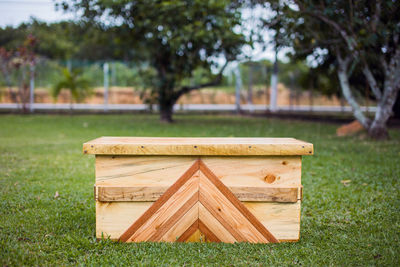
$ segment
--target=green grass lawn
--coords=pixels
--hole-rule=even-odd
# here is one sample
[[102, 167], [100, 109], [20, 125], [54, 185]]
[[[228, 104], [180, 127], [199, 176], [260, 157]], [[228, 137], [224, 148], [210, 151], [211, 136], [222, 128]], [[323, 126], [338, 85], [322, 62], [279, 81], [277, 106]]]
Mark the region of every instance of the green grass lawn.
[[[243, 266], [266, 265], [337, 265], [341, 266], [356, 265], [400, 265], [400, 130], [391, 130], [392, 141], [378, 143], [357, 137], [339, 138], [334, 135], [337, 125], [272, 119], [184, 115], [176, 116], [177, 123], [172, 125], [160, 124], [156, 115], [29, 116], [3, 115], [0, 119], [0, 261], [2, 265], [167, 265], [234, 265]], [[93, 196], [94, 172], [94, 157], [82, 155], [82, 142], [105, 135], [112, 136], [171, 136], [294, 137], [314, 143], [315, 155], [303, 158], [303, 175], [304, 195], [301, 218], [301, 239], [299, 243], [265, 244], [183, 244], [153, 243], [125, 244], [95, 239], [95, 212]], [[351, 180], [346, 186], [341, 180]], [[54, 198], [57, 191], [60, 197]]]

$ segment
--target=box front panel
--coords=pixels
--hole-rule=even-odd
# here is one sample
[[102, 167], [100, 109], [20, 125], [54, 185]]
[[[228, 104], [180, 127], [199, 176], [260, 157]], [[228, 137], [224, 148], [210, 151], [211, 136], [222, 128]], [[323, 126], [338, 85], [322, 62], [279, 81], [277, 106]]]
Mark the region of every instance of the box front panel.
[[[280, 241], [294, 241], [299, 239], [300, 221], [300, 192], [296, 189], [301, 187], [301, 156], [274, 156], [272, 157], [202, 157], [201, 159], [208, 167], [235, 195], [260, 222]], [[163, 156], [96, 156], [96, 200], [96, 234], [98, 238], [107, 237], [118, 239], [126, 229], [140, 217], [154, 202], [161, 195], [196, 161], [199, 157]]]

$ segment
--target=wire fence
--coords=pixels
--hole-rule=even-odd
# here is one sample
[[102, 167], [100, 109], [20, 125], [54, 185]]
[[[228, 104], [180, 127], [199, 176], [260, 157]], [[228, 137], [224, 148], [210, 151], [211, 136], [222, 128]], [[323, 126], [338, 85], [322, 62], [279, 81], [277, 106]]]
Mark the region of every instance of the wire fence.
[[[148, 101], [149, 91], [146, 87], [146, 81], [149, 77], [149, 67], [145, 65], [138, 65], [132, 62], [111, 61], [107, 62], [72, 61], [57, 61], [45, 59], [40, 59], [30, 71], [29, 82], [24, 86], [21, 80], [22, 75], [20, 70], [11, 71], [6, 75], [3, 71], [0, 76], [0, 109], [22, 109], [29, 107], [30, 111], [70, 109], [75, 110], [156, 110], [156, 103]], [[183, 96], [178, 100], [175, 109], [180, 110], [247, 111], [252, 112], [269, 110], [271, 102], [270, 73], [271, 68], [265, 65], [254, 63], [250, 65], [243, 64], [236, 68], [226, 69], [221, 86], [202, 89]], [[344, 99], [337, 95], [327, 96], [314, 89], [300, 88], [296, 82], [296, 77], [292, 77], [291, 82], [277, 84], [277, 111], [350, 112], [350, 108], [346, 105]], [[57, 92], [56, 88], [60, 86], [68, 87], [79, 86], [79, 82], [87, 85], [88, 92], [79, 97], [74, 97], [74, 92], [65, 88]], [[189, 84], [203, 83], [207, 78], [203, 70], [195, 71], [192, 78], [184, 81]], [[364, 105], [363, 109], [371, 112], [375, 111], [375, 104], [366, 96], [357, 96], [363, 100]], [[22, 97], [23, 92], [26, 96], [29, 90], [29, 97]], [[289, 76], [287, 72], [279, 75]]]

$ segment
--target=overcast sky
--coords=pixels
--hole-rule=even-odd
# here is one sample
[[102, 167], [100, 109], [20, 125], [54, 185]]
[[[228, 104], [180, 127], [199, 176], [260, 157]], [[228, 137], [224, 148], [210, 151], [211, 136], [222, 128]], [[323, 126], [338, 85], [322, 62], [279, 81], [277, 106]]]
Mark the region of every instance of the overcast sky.
[[[27, 22], [32, 17], [34, 17], [41, 21], [52, 22], [69, 19], [74, 19], [74, 15], [70, 13], [66, 14], [61, 11], [55, 11], [54, 0], [0, 0], [0, 28], [8, 25], [17, 26], [23, 22]], [[254, 60], [265, 58], [271, 60], [273, 59], [274, 55], [272, 46], [266, 51], [262, 51], [258, 46], [254, 49], [244, 49], [245, 54], [252, 56]], [[253, 17], [259, 12], [244, 14], [245, 18]], [[250, 20], [248, 25], [254, 24], [254, 20]], [[279, 58], [283, 58], [281, 54]]]
[[30, 17], [34, 17], [40, 20], [50, 22], [73, 18], [73, 14], [65, 14], [61, 11], [55, 11], [55, 6], [53, 0], [0, 0], [0, 26], [3, 27], [9, 25], [16, 26], [23, 22], [29, 21]]

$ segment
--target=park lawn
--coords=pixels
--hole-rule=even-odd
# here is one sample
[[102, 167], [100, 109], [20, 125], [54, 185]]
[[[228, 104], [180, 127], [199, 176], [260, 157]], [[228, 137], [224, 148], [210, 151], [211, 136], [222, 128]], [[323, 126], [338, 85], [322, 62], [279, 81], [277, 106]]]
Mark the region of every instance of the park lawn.
[[[154, 265], [236, 265], [240, 266], [275, 265], [337, 265], [341, 266], [388, 265], [400, 266], [400, 130], [391, 130], [392, 140], [380, 143], [357, 137], [338, 138], [334, 135], [337, 125], [273, 119], [221, 116], [177, 115], [177, 124], [170, 125], [160, 124], [156, 115], [102, 115], [68, 116], [34, 115], [29, 116], [1, 115], [0, 123], [0, 265]], [[167, 136], [294, 137], [314, 143], [315, 155], [303, 158], [303, 176], [304, 194], [301, 217], [301, 240], [297, 243], [267, 244], [207, 244], [197, 243], [187, 244], [151, 243], [127, 244], [112, 242], [108, 240], [95, 241], [95, 207], [93, 197], [94, 171], [94, 157], [82, 155], [82, 143], [97, 137], [106, 136]]]

